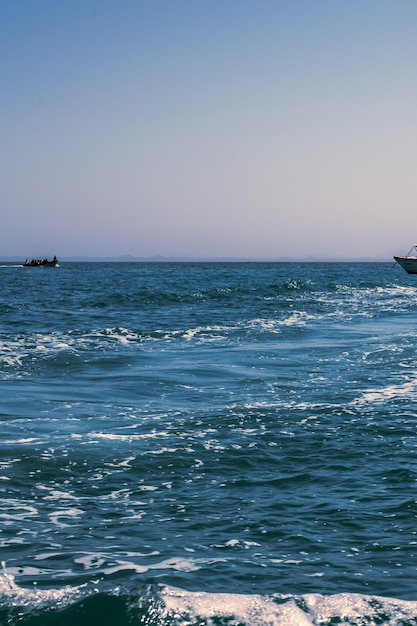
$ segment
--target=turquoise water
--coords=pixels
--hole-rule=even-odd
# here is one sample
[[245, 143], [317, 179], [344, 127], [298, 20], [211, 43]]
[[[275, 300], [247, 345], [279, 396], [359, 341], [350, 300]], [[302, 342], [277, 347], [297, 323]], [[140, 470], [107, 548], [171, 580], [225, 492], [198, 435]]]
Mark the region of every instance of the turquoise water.
[[1, 624], [59, 625], [70, 624], [222, 624], [417, 624], [417, 468], [416, 411], [417, 279], [388, 263], [195, 263], [149, 264], [63, 263], [58, 268], [25, 268], [9, 264], [0, 267], [0, 362], [1, 398], [0, 490]]

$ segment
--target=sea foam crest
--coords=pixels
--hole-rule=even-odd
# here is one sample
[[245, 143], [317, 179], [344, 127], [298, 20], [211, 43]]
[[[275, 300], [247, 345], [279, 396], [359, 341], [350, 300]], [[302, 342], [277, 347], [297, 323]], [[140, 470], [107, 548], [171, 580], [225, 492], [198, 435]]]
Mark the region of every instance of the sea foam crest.
[[0, 573], [0, 597], [2, 605], [25, 607], [30, 610], [35, 607], [52, 606], [62, 606], [77, 599], [81, 596], [81, 590], [83, 586], [74, 587], [72, 586], [64, 586], [59, 589], [54, 589], [22, 588], [16, 584], [13, 576], [7, 572], [5, 562], [1, 561], [2, 570]]
[[[145, 608], [146, 613], [140, 612], [131, 623], [145, 623], [151, 625], [175, 624], [179, 626], [329, 626], [341, 623], [352, 626], [375, 626], [383, 624], [387, 626], [417, 626], [417, 602], [357, 594], [343, 593], [331, 595], [307, 594], [298, 596], [277, 594], [271, 596], [227, 593], [191, 592], [165, 585], [158, 590], [149, 588], [146, 593], [143, 588], [124, 596], [123, 602], [130, 606], [131, 617], [135, 616], [135, 608]], [[12, 575], [7, 572], [3, 561], [0, 576], [0, 596], [1, 606], [18, 612], [16, 622], [13, 617], [7, 623], [16, 623], [22, 619], [21, 608], [30, 615], [32, 610], [46, 616], [51, 609], [65, 610], [90, 595], [83, 584], [79, 587], [65, 586], [59, 589], [23, 589], [16, 584]], [[94, 611], [100, 609], [106, 597], [123, 596], [119, 587], [101, 595], [95, 588]], [[109, 570], [108, 574], [115, 573]]]
[[292, 598], [283, 604], [278, 604], [266, 596], [237, 594], [197, 592], [193, 593], [170, 587], [166, 587], [161, 594], [165, 606], [164, 610], [166, 619], [175, 618], [182, 624], [186, 615], [192, 624], [207, 624], [218, 623], [218, 619], [228, 619], [227, 623], [236, 624], [247, 624], [253, 626], [273, 625], [292, 626], [311, 626], [312, 622], [304, 611], [298, 607]]
[[409, 398], [413, 398], [417, 387], [417, 378], [413, 378], [402, 383], [389, 385], [382, 388], [369, 389], [363, 392], [362, 396], [354, 401], [353, 404], [361, 405], [364, 404], [369, 404], [382, 403], [392, 399], [408, 397]]
[[417, 602], [356, 594], [343, 593], [327, 596], [319, 594], [307, 594], [303, 596], [287, 596], [279, 594], [272, 596], [231, 594], [223, 593], [189, 592], [171, 587], [165, 587], [161, 594], [164, 605], [162, 617], [168, 620], [174, 618], [178, 624], [199, 624], [209, 625], [223, 623], [256, 626], [327, 626], [342, 623], [354, 626], [385, 624], [389, 626], [409, 626], [417, 624]]

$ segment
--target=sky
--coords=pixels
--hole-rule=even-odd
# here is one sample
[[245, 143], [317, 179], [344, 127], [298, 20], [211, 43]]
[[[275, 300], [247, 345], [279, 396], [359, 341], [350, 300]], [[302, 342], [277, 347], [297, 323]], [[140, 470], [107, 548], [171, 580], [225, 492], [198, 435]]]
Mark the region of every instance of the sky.
[[0, 256], [44, 257], [84, 255], [98, 257], [129, 255], [140, 257], [223, 258], [387, 258], [407, 252], [417, 239], [417, 1], [407, 0], [0, 0]]

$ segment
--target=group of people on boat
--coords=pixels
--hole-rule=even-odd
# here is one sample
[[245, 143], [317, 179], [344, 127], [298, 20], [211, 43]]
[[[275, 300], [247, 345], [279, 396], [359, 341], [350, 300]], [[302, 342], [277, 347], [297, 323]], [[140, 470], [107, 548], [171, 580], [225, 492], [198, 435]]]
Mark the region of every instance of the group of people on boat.
[[56, 265], [58, 264], [58, 260], [56, 256], [54, 256], [53, 260], [49, 261], [47, 258], [43, 259], [32, 259], [30, 262], [27, 258], [24, 264], [24, 266], [35, 266], [52, 265]]

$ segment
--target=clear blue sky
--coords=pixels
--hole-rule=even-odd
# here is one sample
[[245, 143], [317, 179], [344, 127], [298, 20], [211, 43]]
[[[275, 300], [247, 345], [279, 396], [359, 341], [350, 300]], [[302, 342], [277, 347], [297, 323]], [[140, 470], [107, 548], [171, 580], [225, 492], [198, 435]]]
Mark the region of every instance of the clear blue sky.
[[417, 237], [417, 1], [405, 0], [0, 0], [0, 205], [1, 209], [0, 256], [91, 255], [276, 258], [281, 256], [360, 257], [390, 258], [392, 254], [407, 252]]

